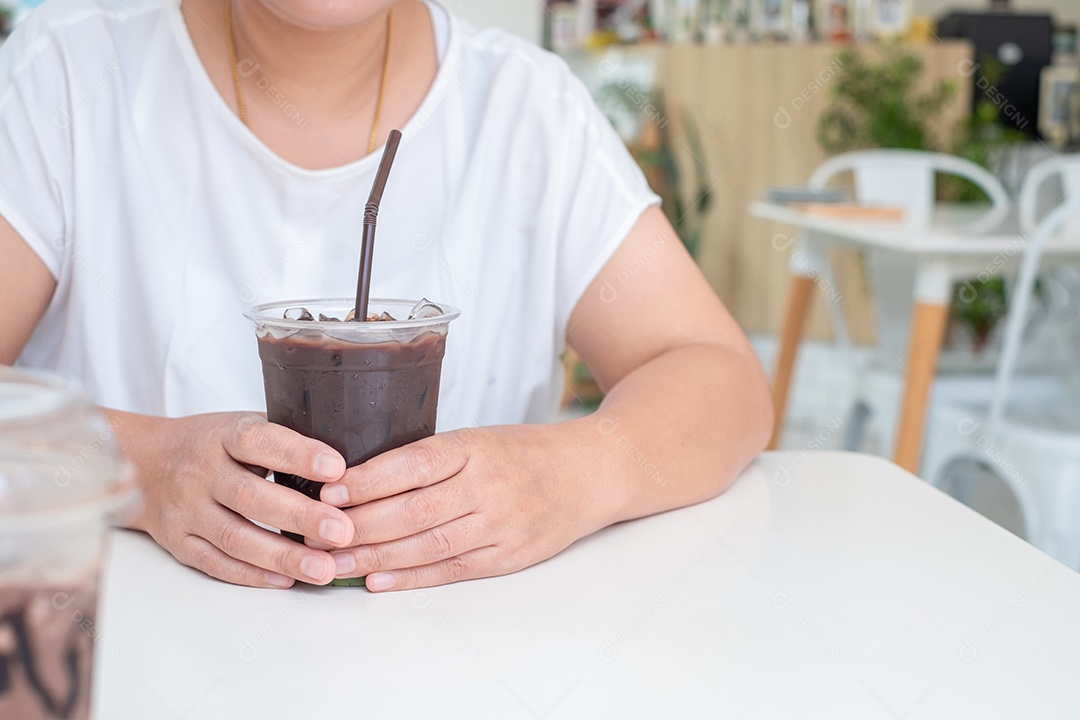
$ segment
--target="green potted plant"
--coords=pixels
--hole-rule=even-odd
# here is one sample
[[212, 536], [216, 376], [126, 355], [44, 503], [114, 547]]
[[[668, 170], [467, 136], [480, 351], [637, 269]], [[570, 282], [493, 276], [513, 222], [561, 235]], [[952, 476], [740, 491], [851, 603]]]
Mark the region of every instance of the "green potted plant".
[[13, 20], [13, 13], [11, 8], [1, 3], [0, 4], [0, 42], [10, 34]]
[[861, 149], [886, 148], [929, 150], [935, 146], [929, 127], [956, 93], [955, 84], [944, 80], [928, 91], [918, 91], [917, 82], [922, 70], [922, 60], [894, 43], [883, 47], [880, 61], [869, 61], [863, 52], [848, 50], [841, 52], [838, 63], [841, 68], [832, 86], [833, 101], [820, 118], [817, 130], [818, 143], [826, 153], [835, 154]]

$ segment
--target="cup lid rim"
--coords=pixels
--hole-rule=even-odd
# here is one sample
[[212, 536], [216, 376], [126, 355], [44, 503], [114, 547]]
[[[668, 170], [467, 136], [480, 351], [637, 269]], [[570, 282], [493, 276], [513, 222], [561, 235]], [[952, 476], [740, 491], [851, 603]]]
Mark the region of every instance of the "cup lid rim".
[[[271, 310], [279, 310], [295, 307], [323, 306], [332, 305], [344, 307], [352, 307], [355, 298], [310, 298], [308, 299], [293, 299], [262, 303], [247, 307], [244, 311], [244, 316], [257, 325], [271, 324], [276, 327], [301, 330], [306, 329], [333, 329], [339, 331], [346, 329], [360, 333], [429, 327], [445, 325], [460, 316], [461, 312], [457, 307], [438, 301], [428, 301], [444, 309], [444, 314], [437, 316], [412, 319], [374, 322], [370, 323], [308, 320], [291, 320], [280, 317], [270, 317], [264, 314]], [[397, 298], [371, 298], [369, 302], [373, 305], [386, 305], [413, 308], [421, 300], [409, 300]]]
[[85, 402], [81, 386], [75, 381], [59, 375], [35, 369], [0, 367], [0, 428], [15, 423], [23, 424], [27, 422], [43, 420]]

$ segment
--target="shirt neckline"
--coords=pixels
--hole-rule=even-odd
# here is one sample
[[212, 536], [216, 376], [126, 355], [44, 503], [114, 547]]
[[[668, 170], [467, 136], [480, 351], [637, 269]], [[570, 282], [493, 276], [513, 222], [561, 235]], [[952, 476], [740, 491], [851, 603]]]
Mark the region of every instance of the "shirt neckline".
[[[242, 122], [218, 91], [201, 60], [188, 31], [181, 10], [181, 0], [176, 0], [169, 4], [168, 13], [180, 53], [200, 92], [209, 96], [207, 102], [222, 119], [224, 126], [254, 153], [284, 171], [305, 179], [318, 180], [332, 180], [357, 174], [379, 163], [385, 143], [370, 154], [340, 166], [315, 170], [302, 167], [284, 159], [270, 148]], [[439, 62], [435, 77], [422, 102], [402, 127], [402, 145], [408, 145], [415, 129], [437, 110], [446, 85], [453, 73], [452, 66], [456, 61], [458, 46], [458, 20], [437, 0], [422, 0], [430, 13], [441, 10], [447, 20], [447, 35], [445, 58], [436, 58]]]

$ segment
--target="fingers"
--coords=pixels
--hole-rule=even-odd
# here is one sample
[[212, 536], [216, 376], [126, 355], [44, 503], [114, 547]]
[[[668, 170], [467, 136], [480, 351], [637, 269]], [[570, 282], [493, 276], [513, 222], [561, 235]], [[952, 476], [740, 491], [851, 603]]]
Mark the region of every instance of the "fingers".
[[263, 417], [253, 414], [239, 414], [231, 429], [224, 434], [223, 445], [228, 454], [243, 465], [267, 468], [321, 482], [332, 482], [340, 479], [346, 470], [344, 459], [326, 444], [303, 436], [282, 426], [267, 422]]
[[259, 527], [224, 507], [218, 506], [201, 515], [195, 530], [201, 538], [207, 540], [228, 557], [244, 564], [267, 570], [282, 576], [320, 585], [327, 583], [336, 576], [335, 561], [325, 552], [317, 551], [277, 534]]
[[412, 489], [430, 486], [454, 476], [467, 465], [469, 454], [465, 441], [467, 430], [433, 436], [384, 453], [345, 472], [338, 482], [331, 482], [323, 487], [320, 496], [323, 502], [340, 507], [358, 505], [382, 498], [386, 498]]
[[284, 588], [291, 587], [295, 581], [291, 578], [264, 569], [236, 559], [228, 555], [203, 538], [193, 535], [187, 535], [179, 543], [174, 552], [175, 557], [186, 565], [201, 571], [215, 578], [226, 582], [253, 587], [269, 587]]
[[504, 574], [517, 568], [499, 566], [500, 550], [493, 545], [480, 548], [437, 562], [426, 565], [387, 572], [378, 572], [367, 576], [366, 585], [370, 591], [377, 592], [429, 587], [482, 577], [489, 577]]
[[347, 509], [343, 512], [351, 521], [354, 535], [348, 545], [368, 545], [407, 537], [428, 529], [440, 526], [467, 515], [477, 509], [477, 502], [470, 496], [468, 488], [459, 483], [440, 483], [433, 486], [407, 492]]
[[450, 522], [401, 539], [367, 545], [361, 545], [331, 553], [335, 563], [338, 577], [361, 577], [374, 572], [425, 565], [466, 553], [481, 546], [483, 542], [483, 526], [479, 515], [471, 514]]
[[328, 546], [342, 547], [352, 543], [354, 532], [353, 521], [341, 510], [311, 499], [292, 489], [278, 485], [238, 468], [224, 474], [210, 489], [211, 497], [222, 505], [245, 517], [317, 540]]

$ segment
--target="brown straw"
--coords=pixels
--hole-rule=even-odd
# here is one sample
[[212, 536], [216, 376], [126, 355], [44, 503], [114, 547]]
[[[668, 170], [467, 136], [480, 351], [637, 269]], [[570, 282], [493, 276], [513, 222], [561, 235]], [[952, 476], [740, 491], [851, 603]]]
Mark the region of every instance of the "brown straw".
[[401, 132], [395, 129], [390, 131], [371, 192], [364, 210], [363, 235], [353, 321], [365, 322], [367, 318], [369, 301], [376, 223], [380, 202], [401, 137]]

